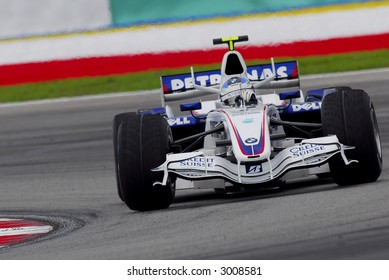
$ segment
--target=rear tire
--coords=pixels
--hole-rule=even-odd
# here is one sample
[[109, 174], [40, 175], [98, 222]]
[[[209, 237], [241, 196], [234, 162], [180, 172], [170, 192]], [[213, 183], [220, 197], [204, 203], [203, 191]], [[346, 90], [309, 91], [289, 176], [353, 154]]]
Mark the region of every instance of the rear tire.
[[175, 181], [169, 178], [166, 186], [157, 185], [153, 187], [154, 182], [162, 182], [163, 176], [163, 172], [153, 172], [152, 169], [162, 164], [166, 159], [166, 155], [169, 151], [170, 145], [172, 139], [170, 127], [165, 118], [159, 115], [130, 115], [124, 119], [119, 126], [118, 131], [117, 145], [118, 175], [120, 183], [122, 198], [129, 208], [133, 210], [150, 210], [166, 208], [171, 204], [175, 194]]
[[355, 147], [354, 149], [346, 151], [346, 157], [350, 160], [355, 160], [359, 161], [346, 166], [340, 155], [337, 155], [330, 160], [329, 164], [332, 176], [338, 185], [348, 185], [372, 182], [376, 181], [380, 175], [382, 170], [382, 152], [379, 131], [374, 107], [367, 93], [362, 90], [355, 90], [346, 89], [327, 95], [323, 100], [321, 112], [322, 118], [322, 127], [324, 135], [336, 135], [342, 144]]

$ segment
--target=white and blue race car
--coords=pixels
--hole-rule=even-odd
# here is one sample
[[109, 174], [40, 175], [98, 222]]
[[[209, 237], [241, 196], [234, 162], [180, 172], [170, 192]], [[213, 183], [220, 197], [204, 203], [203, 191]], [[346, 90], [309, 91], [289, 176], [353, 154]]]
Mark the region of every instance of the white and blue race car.
[[[347, 185], [377, 181], [382, 169], [382, 155], [380, 137], [374, 108], [367, 93], [362, 90], [345, 87], [338, 87], [309, 90], [304, 94], [300, 88], [297, 61], [274, 63], [273, 58], [270, 64], [247, 66], [241, 54], [235, 50], [234, 43], [248, 40], [247, 35], [213, 40], [214, 44], [228, 44], [229, 50], [225, 53], [220, 70], [200, 72], [176, 75], [161, 77], [161, 92], [163, 107], [147, 109], [116, 115], [113, 122], [113, 136], [116, 174], [119, 197], [133, 210], [148, 210], [166, 208], [171, 204], [175, 195], [177, 178], [188, 180], [195, 189], [212, 188], [219, 192], [277, 187], [291, 177], [304, 175], [331, 176], [338, 185]], [[205, 95], [214, 95], [214, 101], [203, 101], [181, 104], [181, 111], [190, 112], [183, 116], [174, 116], [173, 111], [166, 102], [200, 97]]]

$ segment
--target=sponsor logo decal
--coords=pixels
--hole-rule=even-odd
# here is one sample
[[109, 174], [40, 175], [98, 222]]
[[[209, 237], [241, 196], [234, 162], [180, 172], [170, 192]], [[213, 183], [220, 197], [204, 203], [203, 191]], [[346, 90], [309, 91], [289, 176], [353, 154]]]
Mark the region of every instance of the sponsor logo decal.
[[221, 100], [222, 102], [233, 97], [239, 96], [241, 92], [240, 90], [235, 90], [237, 91], [233, 91], [225, 94], [221, 96]]
[[324, 151], [325, 150], [325, 146], [324, 145], [314, 144], [306, 144], [299, 147], [295, 147], [290, 149], [290, 154], [291, 152], [294, 158], [302, 156], [306, 156], [316, 152]]
[[[196, 84], [203, 86], [218, 85], [221, 81], [221, 74], [216, 74], [208, 75], [197, 75], [195, 78]], [[183, 79], [176, 78], [171, 80], [171, 90], [173, 91], [192, 88], [194, 87], [192, 77], [187, 77]], [[250, 80], [263, 80], [274, 75], [270, 68], [264, 68], [259, 76], [258, 70], [248, 70], [248, 76]], [[287, 72], [287, 67], [282, 66], [275, 70], [278, 78], [287, 78], [288, 76]], [[231, 82], [231, 85], [235, 84], [239, 81]]]
[[[220, 84], [221, 80], [221, 75], [219, 74], [213, 74], [209, 75], [200, 75], [195, 77], [196, 83], [197, 84], [202, 85], [200, 86], [215, 85]], [[171, 80], [171, 90], [173, 91], [191, 88], [193, 88], [193, 82], [192, 77], [187, 77], [183, 79], [176, 78]]]
[[257, 174], [262, 172], [262, 165], [260, 164], [256, 164], [258, 165], [245, 165], [246, 170], [246, 174]]
[[245, 141], [245, 143], [249, 144], [253, 144], [257, 142], [258, 140], [258, 139], [251, 137], [252, 138], [247, 138]]
[[180, 166], [191, 167], [205, 167], [210, 168], [214, 167], [214, 160], [213, 158], [196, 157], [186, 160], [180, 162]]
[[[165, 93], [185, 90], [193, 88], [193, 82], [191, 74], [181, 74], [175, 75], [162, 77], [162, 80]], [[208, 71], [200, 72], [195, 73], [195, 80], [196, 84], [203, 86], [208, 86], [219, 85], [221, 82], [221, 75], [220, 70], [216, 70], [212, 71]], [[256, 65], [247, 67], [247, 73], [250, 80], [263, 80], [273, 75], [272, 67], [269, 63], [265, 65]], [[293, 61], [289, 62], [275, 63], [275, 73], [278, 79], [291, 78], [296, 78], [294, 73], [297, 66], [297, 62]]]
[[254, 119], [252, 118], [248, 118], [244, 120], [243, 121], [244, 124], [248, 124], [253, 123]]
[[179, 117], [175, 118], [172, 118], [168, 119], [168, 122], [170, 126], [177, 126], [191, 124], [191, 122], [189, 118], [190, 117]]
[[313, 111], [318, 110], [321, 108], [321, 103], [319, 102], [313, 102], [313, 103], [295, 104], [292, 105], [293, 112], [309, 111]]
[[236, 117], [234, 116], [239, 116], [258, 115], [258, 112], [250, 112], [244, 111], [246, 112], [232, 113], [231, 116]]

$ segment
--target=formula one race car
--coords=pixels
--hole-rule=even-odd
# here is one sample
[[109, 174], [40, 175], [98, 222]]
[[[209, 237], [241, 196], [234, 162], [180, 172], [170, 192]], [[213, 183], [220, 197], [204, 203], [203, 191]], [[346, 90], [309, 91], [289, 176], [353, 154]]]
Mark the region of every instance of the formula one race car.
[[[190, 74], [173, 75], [161, 77], [163, 107], [140, 110], [115, 116], [113, 123], [113, 136], [117, 182], [119, 197], [133, 210], [146, 210], [166, 208], [171, 204], [175, 194], [177, 177], [191, 182], [194, 189], [210, 188], [223, 192], [261, 188], [273, 188], [280, 185], [288, 178], [305, 175], [330, 176], [339, 185], [349, 185], [377, 181], [382, 169], [382, 155], [380, 137], [374, 108], [367, 93], [362, 90], [348, 87], [338, 87], [309, 90], [303, 95], [300, 86], [297, 61], [274, 63], [263, 65], [246, 66], [241, 54], [233, 48], [235, 43], [249, 40], [247, 36], [213, 39], [214, 44], [228, 44], [229, 50], [225, 53], [220, 70], [194, 73], [193, 68]], [[184, 116], [174, 116], [171, 107], [166, 102], [198, 97], [212, 94], [216, 100], [181, 104], [180, 109], [191, 113]]]

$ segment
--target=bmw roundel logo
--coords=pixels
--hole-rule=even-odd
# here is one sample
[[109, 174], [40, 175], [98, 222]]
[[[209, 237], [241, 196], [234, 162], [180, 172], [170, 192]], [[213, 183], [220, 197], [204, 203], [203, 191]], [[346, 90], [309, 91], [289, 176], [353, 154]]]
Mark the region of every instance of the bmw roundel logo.
[[258, 141], [256, 138], [247, 138], [245, 141], [245, 143], [250, 144], [252, 144]]

